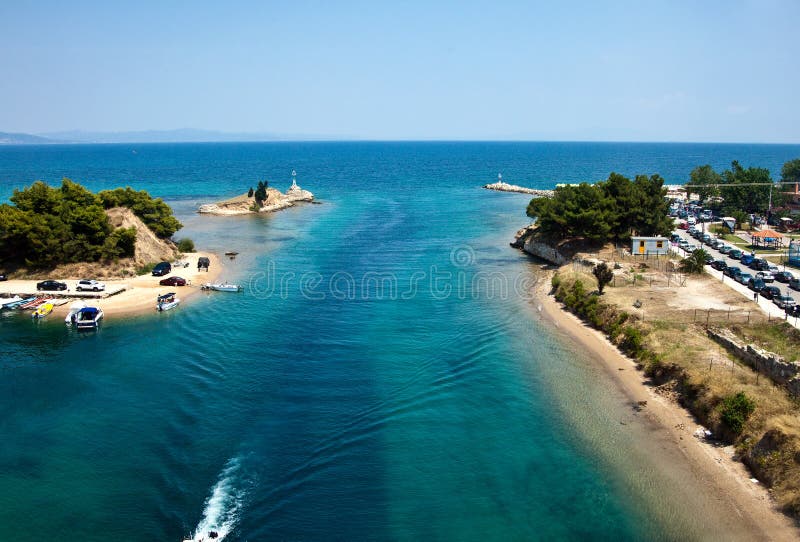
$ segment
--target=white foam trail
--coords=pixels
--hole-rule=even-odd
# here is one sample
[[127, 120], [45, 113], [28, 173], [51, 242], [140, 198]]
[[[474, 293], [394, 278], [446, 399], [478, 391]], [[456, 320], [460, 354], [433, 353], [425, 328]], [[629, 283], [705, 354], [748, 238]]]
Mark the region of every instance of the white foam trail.
[[[191, 540], [195, 542], [217, 542], [223, 540], [231, 531], [238, 520], [238, 513], [245, 495], [245, 490], [238, 487], [240, 462], [238, 457], [229, 460], [220, 474], [217, 482], [213, 488], [210, 496], [206, 499], [203, 517], [197, 526]], [[214, 540], [208, 536], [212, 530], [218, 535]]]

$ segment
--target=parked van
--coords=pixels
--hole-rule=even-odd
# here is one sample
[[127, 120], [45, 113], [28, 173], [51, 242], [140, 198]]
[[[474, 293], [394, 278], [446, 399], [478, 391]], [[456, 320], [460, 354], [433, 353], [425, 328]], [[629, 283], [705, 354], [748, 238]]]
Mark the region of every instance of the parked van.
[[161, 262], [155, 266], [152, 272], [152, 276], [162, 276], [166, 275], [170, 273], [172, 268], [171, 264], [168, 262]]

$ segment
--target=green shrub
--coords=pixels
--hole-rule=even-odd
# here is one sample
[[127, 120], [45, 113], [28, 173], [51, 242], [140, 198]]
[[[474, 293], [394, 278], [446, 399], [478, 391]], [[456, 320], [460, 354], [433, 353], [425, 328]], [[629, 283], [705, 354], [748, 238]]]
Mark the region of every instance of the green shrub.
[[135, 256], [135, 247], [137, 231], [135, 227], [129, 228], [119, 228], [113, 231], [105, 240], [102, 250], [102, 257], [106, 260], [111, 260], [115, 261], [120, 258], [131, 257]]
[[741, 391], [735, 394], [725, 397], [721, 406], [721, 421], [735, 434], [739, 434], [743, 431], [744, 424], [755, 410], [755, 403], [745, 393]]
[[183, 238], [177, 241], [177, 246], [178, 250], [183, 253], [190, 253], [195, 251], [195, 247], [193, 241], [189, 238]]
[[155, 262], [153, 263], [149, 263], [139, 267], [137, 267], [136, 272], [137, 275], [141, 275], [150, 274], [154, 268], [156, 264]]
[[623, 337], [619, 347], [627, 354], [633, 358], [637, 359], [642, 356], [644, 341], [642, 334], [639, 329], [638, 329], [630, 325], [624, 328], [622, 333]]

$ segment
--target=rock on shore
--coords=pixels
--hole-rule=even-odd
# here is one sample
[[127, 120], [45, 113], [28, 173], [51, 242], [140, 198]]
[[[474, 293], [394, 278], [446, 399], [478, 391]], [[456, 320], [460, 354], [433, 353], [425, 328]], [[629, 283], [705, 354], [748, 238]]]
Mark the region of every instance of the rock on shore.
[[535, 189], [513, 185], [501, 181], [496, 183], [488, 184], [483, 186], [484, 189], [507, 192], [513, 192], [529, 194], [540, 197], [552, 197], [554, 192], [553, 190], [549, 190]]
[[226, 200], [210, 204], [200, 205], [198, 213], [225, 216], [272, 212], [294, 206], [298, 202], [313, 202], [314, 196], [310, 191], [301, 189], [298, 185], [294, 185], [284, 194], [273, 188], [267, 188], [267, 197], [262, 206], [256, 210], [256, 199], [245, 194]]

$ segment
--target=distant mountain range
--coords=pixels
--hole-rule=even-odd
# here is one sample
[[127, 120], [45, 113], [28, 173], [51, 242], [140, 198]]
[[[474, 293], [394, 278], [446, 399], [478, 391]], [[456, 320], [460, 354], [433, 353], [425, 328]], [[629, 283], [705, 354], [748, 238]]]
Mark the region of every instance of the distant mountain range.
[[35, 135], [20, 133], [14, 133], [0, 132], [0, 145], [40, 144], [46, 144], [61, 143], [61, 141]]
[[272, 141], [297, 141], [342, 139], [340, 137], [297, 134], [258, 133], [231, 133], [209, 130], [192, 129], [188, 129], [109, 132], [68, 131], [46, 133], [35, 135], [19, 133], [10, 133], [0, 132], [0, 145], [7, 144], [21, 145], [28, 144], [100, 143], [168, 143], [191, 142], [249, 142]]

